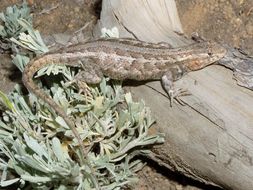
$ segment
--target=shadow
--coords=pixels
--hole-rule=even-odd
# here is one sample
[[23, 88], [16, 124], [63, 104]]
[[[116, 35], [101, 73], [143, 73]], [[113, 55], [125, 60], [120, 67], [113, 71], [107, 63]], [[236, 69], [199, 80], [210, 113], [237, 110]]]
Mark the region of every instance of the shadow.
[[221, 188], [216, 186], [210, 185], [205, 184], [190, 178], [183, 175], [179, 173], [174, 172], [165, 167], [161, 166], [154, 161], [143, 156], [142, 156], [138, 158], [141, 159], [143, 161], [151, 168], [156, 172], [163, 175], [165, 177], [170, 181], [172, 181], [178, 183], [183, 186], [193, 186], [200, 189], [201, 190], [224, 190]]
[[95, 0], [93, 8], [92, 9], [94, 10], [92, 10], [95, 15], [98, 19], [100, 19], [100, 15], [102, 8], [102, 0]]

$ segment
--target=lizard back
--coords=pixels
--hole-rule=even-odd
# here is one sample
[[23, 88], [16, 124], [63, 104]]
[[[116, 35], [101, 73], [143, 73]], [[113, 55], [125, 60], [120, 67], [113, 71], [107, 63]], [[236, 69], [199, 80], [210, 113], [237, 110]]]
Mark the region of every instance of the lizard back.
[[129, 79], [139, 80], [160, 79], [163, 74], [169, 70], [171, 70], [175, 73], [186, 73], [190, 71], [200, 69], [218, 60], [223, 57], [226, 51], [222, 46], [214, 42], [205, 42], [197, 43], [178, 48], [171, 48], [169, 44], [163, 43], [159, 43], [157, 44], [144, 42], [132, 39], [116, 39], [112, 38], [110, 39], [100, 39], [81, 44], [72, 45], [57, 51], [48, 53], [37, 59], [47, 60], [48, 64], [52, 60], [53, 64], [62, 64], [59, 62], [72, 66], [80, 66], [78, 60], [87, 58], [91, 59], [87, 61], [93, 62], [94, 67], [100, 69], [103, 74], [112, 78], [120, 80]]

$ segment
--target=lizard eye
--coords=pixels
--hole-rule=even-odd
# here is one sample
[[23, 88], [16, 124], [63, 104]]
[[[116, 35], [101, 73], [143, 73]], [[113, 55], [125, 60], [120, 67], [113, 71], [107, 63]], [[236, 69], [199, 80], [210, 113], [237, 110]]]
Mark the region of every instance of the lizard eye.
[[211, 56], [214, 54], [212, 52], [208, 52], [208, 55]]

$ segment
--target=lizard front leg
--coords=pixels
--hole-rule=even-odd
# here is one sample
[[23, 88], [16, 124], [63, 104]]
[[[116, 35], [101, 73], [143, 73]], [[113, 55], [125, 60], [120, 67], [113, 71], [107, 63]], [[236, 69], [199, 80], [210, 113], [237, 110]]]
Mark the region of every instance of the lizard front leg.
[[174, 80], [176, 80], [178, 79], [178, 77], [175, 79], [175, 77], [171, 71], [167, 71], [162, 77], [162, 85], [165, 90], [169, 96], [170, 102], [171, 107], [174, 101], [175, 100], [181, 104], [184, 105], [184, 104], [180, 98], [178, 97], [183, 96], [191, 94], [186, 90], [181, 88], [177, 89], [175, 89], [174, 84]]

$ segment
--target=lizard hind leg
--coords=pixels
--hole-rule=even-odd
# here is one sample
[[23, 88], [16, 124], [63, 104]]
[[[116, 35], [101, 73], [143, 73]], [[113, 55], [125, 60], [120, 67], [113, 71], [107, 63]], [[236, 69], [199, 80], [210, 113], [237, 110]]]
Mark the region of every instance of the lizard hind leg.
[[80, 71], [75, 77], [74, 80], [78, 81], [76, 82], [81, 82], [89, 84], [97, 84], [101, 82], [103, 75], [101, 75], [93, 71], [85, 71], [84, 70]]
[[88, 85], [86, 84], [96, 84], [100, 83], [103, 77], [103, 75], [101, 71], [91, 59], [86, 59], [88, 60], [80, 60], [79, 63], [83, 70], [79, 71], [78, 73], [71, 82], [76, 84], [80, 91], [81, 94], [83, 91], [85, 95], [89, 94]]
[[100, 76], [90, 72], [84, 71], [83, 70], [81, 71], [75, 76], [73, 81], [70, 83], [75, 83], [80, 91], [81, 94], [82, 92], [86, 95], [91, 95], [89, 90], [89, 86], [86, 84], [97, 84], [101, 82], [102, 78], [101, 76], [100, 78]]
[[179, 98], [182, 96], [190, 95], [190, 93], [186, 90], [181, 88], [177, 89], [175, 89], [173, 81], [174, 81], [172, 72], [170, 71], [169, 71], [163, 75], [162, 78], [162, 85], [169, 97], [170, 101], [170, 103], [171, 107], [175, 99], [179, 104], [184, 105], [186, 104]]
[[89, 86], [86, 84], [96, 84], [100, 83], [103, 77], [103, 74], [93, 58], [89, 57], [84, 57], [86, 58], [81, 58], [77, 60], [75, 60], [76, 62], [74, 65], [81, 68], [77, 74], [76, 74], [72, 80], [66, 83], [66, 86], [76, 85], [78, 87], [79, 91], [79, 93], [83, 93], [86, 95], [90, 95]]
[[96, 63], [92, 58], [84, 58], [86, 59], [79, 60], [80, 65], [83, 70], [82, 70], [77, 74], [75, 78], [80, 81], [84, 82], [88, 84], [96, 84], [100, 83], [103, 77], [103, 74], [101, 70]]

